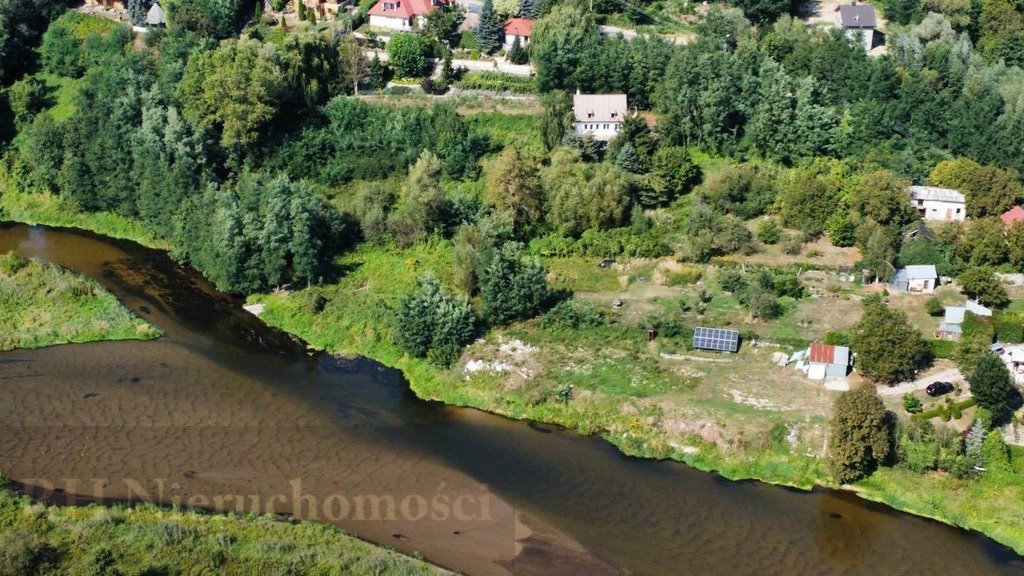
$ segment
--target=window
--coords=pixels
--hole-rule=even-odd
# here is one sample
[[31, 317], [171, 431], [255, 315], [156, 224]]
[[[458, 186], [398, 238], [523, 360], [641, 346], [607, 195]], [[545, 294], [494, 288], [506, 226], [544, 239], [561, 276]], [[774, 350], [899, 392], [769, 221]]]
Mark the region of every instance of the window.
[[961, 208], [957, 208], [956, 210], [956, 214], [960, 214], [961, 212]]
[[924, 202], [923, 200], [919, 199], [918, 201], [917, 199], [917, 204], [919, 207], [923, 206]]
[[588, 112], [587, 115], [588, 120], [589, 118], [594, 118], [594, 113], [592, 112]]
[[608, 124], [604, 124], [603, 127], [603, 129], [607, 130], [608, 128]]

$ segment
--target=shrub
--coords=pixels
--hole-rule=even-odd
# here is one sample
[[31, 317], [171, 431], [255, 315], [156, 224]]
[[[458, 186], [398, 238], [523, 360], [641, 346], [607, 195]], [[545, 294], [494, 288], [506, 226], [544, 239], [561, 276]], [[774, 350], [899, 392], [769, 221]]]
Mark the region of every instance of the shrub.
[[481, 297], [485, 317], [490, 322], [498, 325], [529, 318], [538, 314], [549, 296], [546, 280], [546, 270], [539, 262], [526, 260], [521, 243], [509, 242], [496, 251], [481, 274]]
[[920, 399], [911, 393], [908, 393], [903, 396], [903, 407], [908, 413], [915, 414], [919, 413], [923, 411], [923, 405]]
[[718, 282], [722, 289], [733, 294], [738, 294], [746, 289], [747, 283], [741, 271], [735, 268], [721, 268], [717, 275]]
[[790, 255], [800, 255], [803, 249], [803, 244], [796, 240], [788, 240], [782, 244], [783, 250], [785, 254]]
[[682, 286], [692, 284], [700, 280], [703, 276], [703, 272], [700, 268], [693, 266], [688, 266], [681, 269], [679, 272], [669, 275], [665, 283], [670, 286]]
[[423, 75], [426, 67], [426, 60], [427, 44], [422, 36], [412, 33], [400, 33], [393, 36], [389, 42], [387, 49], [390, 63], [398, 77], [418, 77]]
[[463, 90], [482, 90], [500, 93], [533, 94], [537, 93], [536, 80], [531, 77], [523, 77], [488, 71], [470, 71], [463, 75], [454, 85]]
[[0, 256], [0, 273], [10, 276], [13, 275], [28, 265], [29, 261], [23, 256], [13, 251]]
[[845, 346], [849, 346], [849, 337], [848, 333], [840, 331], [829, 331], [824, 338], [824, 343], [830, 345]]
[[925, 310], [929, 315], [934, 317], [943, 316], [945, 308], [941, 302], [937, 297], [931, 297], [925, 303]]
[[57, 561], [57, 551], [35, 534], [11, 531], [0, 534], [0, 576], [21, 576], [31, 574], [51, 573], [46, 568]]
[[766, 244], [772, 245], [777, 243], [780, 239], [782, 232], [782, 228], [774, 218], [769, 218], [764, 220], [759, 224], [757, 236], [760, 241]]
[[603, 326], [606, 322], [604, 314], [592, 306], [579, 306], [567, 300], [559, 303], [544, 314], [540, 320], [541, 327], [547, 329], [561, 329], [578, 330], [584, 328]]

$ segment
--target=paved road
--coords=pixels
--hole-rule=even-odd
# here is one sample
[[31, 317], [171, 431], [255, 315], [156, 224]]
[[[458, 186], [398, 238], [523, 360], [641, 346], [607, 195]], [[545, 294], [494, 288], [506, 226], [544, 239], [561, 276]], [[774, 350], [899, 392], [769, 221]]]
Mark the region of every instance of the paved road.
[[937, 381], [958, 382], [963, 380], [963, 376], [958, 368], [950, 368], [939, 371], [930, 373], [914, 381], [904, 383], [891, 387], [879, 387], [878, 392], [880, 396], [901, 396], [909, 392], [913, 392], [925, 389], [931, 383]]

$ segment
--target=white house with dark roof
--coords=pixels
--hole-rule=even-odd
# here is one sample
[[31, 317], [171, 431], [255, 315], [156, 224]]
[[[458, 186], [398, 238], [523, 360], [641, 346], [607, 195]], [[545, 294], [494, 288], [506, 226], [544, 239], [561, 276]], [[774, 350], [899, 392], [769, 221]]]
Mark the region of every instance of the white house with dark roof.
[[908, 188], [911, 202], [922, 218], [926, 220], [964, 221], [966, 216], [965, 198], [963, 194], [956, 190], [929, 186], [915, 185]]
[[938, 286], [939, 281], [935, 265], [909, 265], [897, 271], [890, 282], [890, 288], [895, 292], [904, 292], [932, 294]]
[[589, 134], [597, 141], [606, 142], [615, 137], [619, 131], [624, 118], [628, 112], [627, 96], [623, 94], [582, 94], [577, 91], [573, 96], [574, 130], [581, 135]]
[[842, 29], [850, 39], [856, 41], [859, 37], [863, 43], [866, 50], [872, 50], [874, 38], [874, 30], [877, 25], [876, 15], [873, 7], [867, 4], [859, 4], [855, 1], [848, 5], [841, 5], [835, 8], [835, 24]]

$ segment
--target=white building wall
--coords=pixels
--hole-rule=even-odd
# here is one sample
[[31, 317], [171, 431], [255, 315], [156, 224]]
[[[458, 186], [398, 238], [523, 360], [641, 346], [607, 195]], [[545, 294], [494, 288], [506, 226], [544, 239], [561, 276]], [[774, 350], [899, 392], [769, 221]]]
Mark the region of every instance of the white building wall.
[[[513, 45], [517, 35], [510, 34], [506, 34], [503, 47], [505, 50], [509, 50]], [[529, 40], [529, 37], [518, 36], [520, 43], [520, 45], [525, 47]]]
[[581, 135], [587, 134], [591, 134], [595, 140], [602, 141], [610, 140], [618, 134], [620, 126], [620, 122], [575, 122], [574, 125], [576, 132]]
[[401, 18], [390, 17], [377, 15], [370, 15], [369, 24], [372, 26], [387, 28], [400, 31], [408, 31], [412, 28], [408, 20]]
[[965, 221], [966, 212], [964, 204], [957, 202], [949, 202], [934, 200], [914, 200], [914, 207], [921, 213], [921, 217], [926, 220], [957, 221]]
[[922, 293], [934, 293], [936, 288], [937, 280], [935, 279], [926, 279], [924, 280], [913, 280], [909, 281], [908, 291]]

